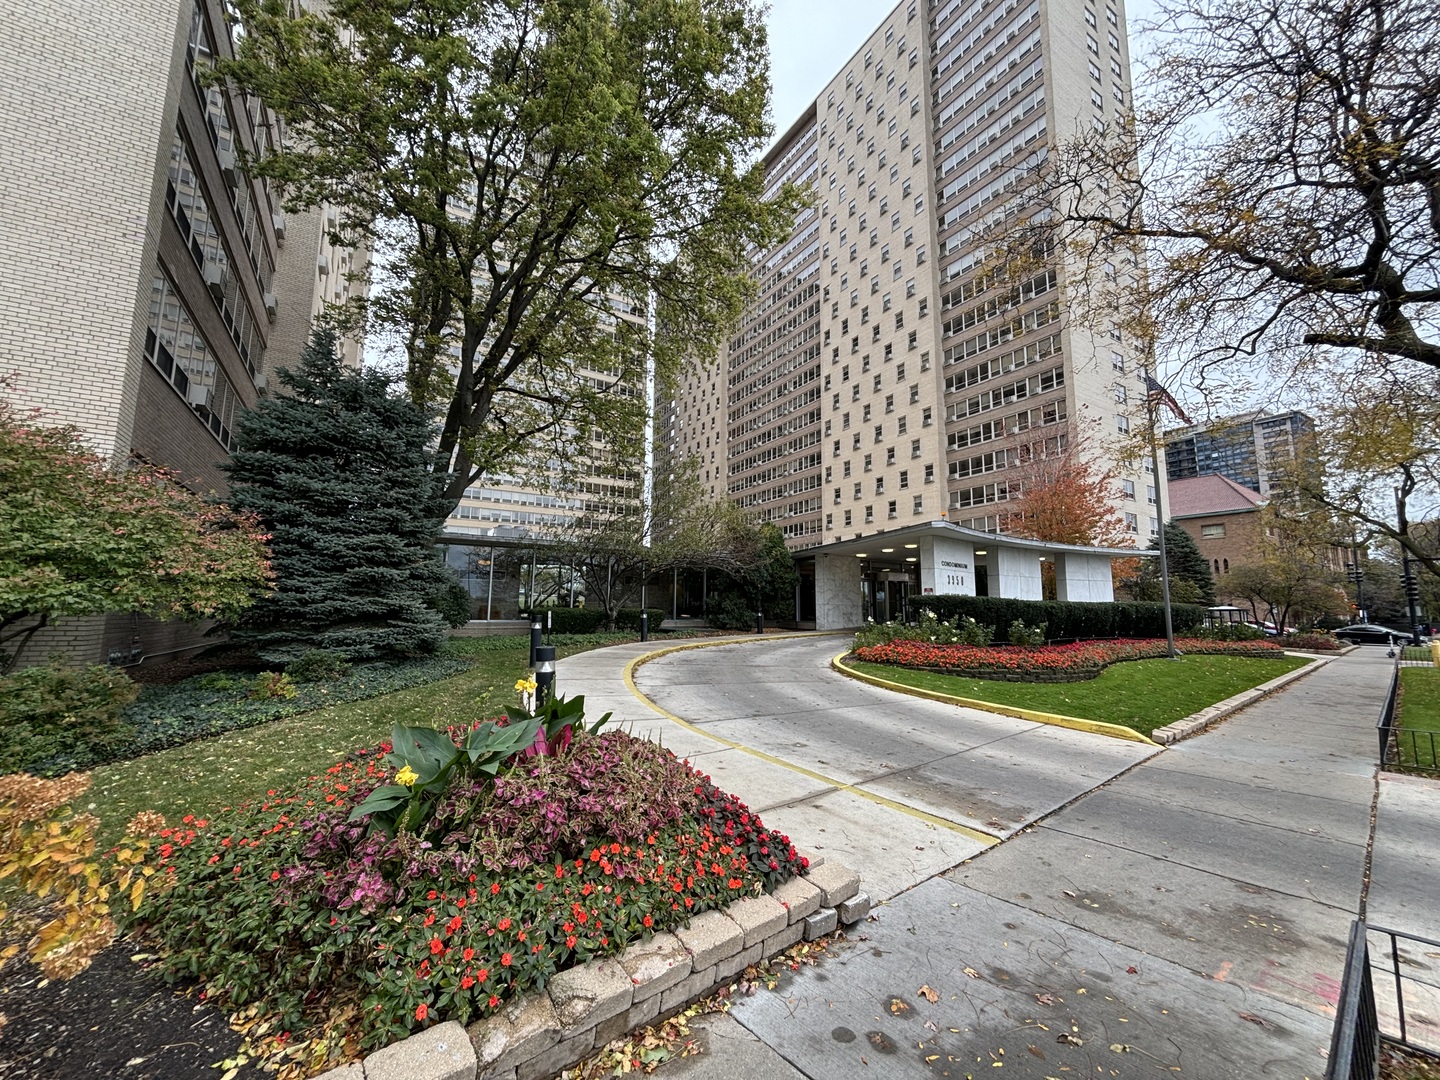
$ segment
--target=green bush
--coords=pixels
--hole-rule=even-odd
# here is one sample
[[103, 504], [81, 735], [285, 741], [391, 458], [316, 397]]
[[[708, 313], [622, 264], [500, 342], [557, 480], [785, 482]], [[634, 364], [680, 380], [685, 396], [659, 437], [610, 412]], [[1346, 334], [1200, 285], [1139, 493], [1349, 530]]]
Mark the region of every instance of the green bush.
[[1009, 626], [1007, 633], [1008, 640], [1012, 645], [1022, 647], [1039, 647], [1045, 645], [1047, 625], [1043, 623], [1033, 627], [1026, 625], [1022, 620], [1017, 620]]
[[755, 623], [755, 612], [746, 599], [738, 594], [712, 594], [707, 601], [705, 616], [707, 625], [714, 629], [727, 630], [753, 630]]
[[[615, 621], [616, 629], [631, 631], [638, 633], [640, 628], [640, 608], [624, 608], [617, 612]], [[649, 613], [648, 629], [651, 634], [660, 630], [665, 620], [665, 612], [661, 609], [651, 607], [644, 610]]]
[[[1051, 641], [1161, 637], [1165, 636], [1164, 605], [1159, 603], [1135, 601], [1093, 602], [1043, 601], [951, 595], [910, 597], [907, 610], [911, 621], [918, 620], [920, 611], [929, 610], [945, 621], [966, 615], [983, 624], [1008, 627], [1018, 620], [1029, 626], [1045, 624]], [[1185, 633], [1203, 624], [1206, 609], [1198, 605], [1179, 604], [1171, 606], [1175, 633]]]
[[135, 700], [140, 689], [123, 673], [102, 665], [73, 669], [56, 663], [24, 669], [0, 679], [0, 774], [35, 770], [40, 763], [57, 754], [65, 753], [80, 768], [101, 760], [131, 737], [134, 728], [122, 717], [122, 709]]
[[1203, 627], [1194, 632], [1194, 636], [1205, 640], [1222, 641], [1249, 641], [1265, 639], [1267, 636], [1259, 627], [1245, 623], [1230, 623], [1211, 627]]
[[989, 645], [994, 636], [994, 626], [982, 626], [966, 616], [951, 620], [941, 620], [931, 611], [923, 610], [913, 624], [890, 622], [880, 624], [870, 623], [857, 632], [854, 645], [856, 649], [885, 644], [899, 640], [917, 641], [942, 645], [963, 645], [981, 647]]
[[350, 671], [350, 665], [342, 655], [331, 651], [317, 649], [305, 652], [296, 660], [286, 666], [285, 673], [292, 681], [302, 683], [331, 681], [342, 677]]
[[573, 608], [555, 607], [539, 610], [535, 612], [544, 626], [546, 614], [550, 617], [550, 631], [555, 634], [591, 634], [600, 630], [605, 621], [605, 611], [594, 608]]
[[469, 592], [452, 575], [432, 594], [427, 603], [430, 608], [440, 614], [451, 628], [463, 626], [470, 620], [472, 601]]

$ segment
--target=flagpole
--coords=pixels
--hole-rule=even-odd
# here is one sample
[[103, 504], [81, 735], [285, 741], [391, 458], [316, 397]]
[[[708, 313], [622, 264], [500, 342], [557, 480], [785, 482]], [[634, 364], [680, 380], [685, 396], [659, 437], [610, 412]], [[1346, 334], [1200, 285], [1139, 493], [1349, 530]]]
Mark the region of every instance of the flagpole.
[[1147, 393], [1146, 400], [1150, 432], [1150, 445], [1152, 456], [1152, 473], [1155, 483], [1157, 514], [1158, 522], [1160, 571], [1167, 643], [1167, 655], [1169, 659], [1178, 659], [1174, 636], [1165, 526], [1164, 506], [1162, 493], [1164, 488], [1160, 471], [1162, 467], [1158, 444], [1158, 402], [1154, 393]]

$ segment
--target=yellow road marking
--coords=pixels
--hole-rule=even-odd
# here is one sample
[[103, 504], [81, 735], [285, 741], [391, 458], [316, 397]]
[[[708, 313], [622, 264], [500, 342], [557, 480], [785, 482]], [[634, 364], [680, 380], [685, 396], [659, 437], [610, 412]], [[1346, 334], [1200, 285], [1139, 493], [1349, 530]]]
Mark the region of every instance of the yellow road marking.
[[[689, 731], [769, 763], [823, 783], [834, 788], [933, 825], [959, 834], [990, 847], [1000, 843], [1000, 839], [992, 835], [919, 810], [899, 802], [778, 757], [769, 753], [708, 731], [668, 711], [639, 689], [634, 680], [634, 671], [644, 663], [671, 653], [692, 649], [753, 643], [742, 639], [712, 642], [701, 642], [667, 647], [632, 659], [623, 670], [624, 682], [635, 697], [660, 715]], [[763, 639], [771, 641], [812, 635], [770, 635]]]
[[859, 671], [842, 663], [848, 651], [836, 656], [830, 663], [833, 669], [856, 680], [910, 695], [1066, 728], [1074, 729], [1158, 747], [1159, 743], [1130, 728], [1110, 723], [1004, 705], [926, 690], [891, 681]]

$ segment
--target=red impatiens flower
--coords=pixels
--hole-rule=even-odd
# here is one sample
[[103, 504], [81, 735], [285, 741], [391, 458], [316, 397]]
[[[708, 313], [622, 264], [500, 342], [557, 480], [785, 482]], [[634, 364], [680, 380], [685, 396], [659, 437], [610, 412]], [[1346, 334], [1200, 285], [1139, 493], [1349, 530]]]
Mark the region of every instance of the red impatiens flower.
[[474, 949], [470, 947], [465, 947], [462, 953], [462, 957], [465, 962], [470, 962], [474, 956]]
[[501, 962], [502, 966], [509, 967], [512, 963], [512, 956], [509, 952], [502, 954]]
[[428, 1014], [428, 1005], [422, 1001], [417, 1007], [415, 1011], [415, 1017], [417, 1021], [424, 1021]]
[[445, 952], [445, 947], [440, 938], [436, 937], [431, 940], [429, 944], [430, 951], [432, 955], [437, 955]]

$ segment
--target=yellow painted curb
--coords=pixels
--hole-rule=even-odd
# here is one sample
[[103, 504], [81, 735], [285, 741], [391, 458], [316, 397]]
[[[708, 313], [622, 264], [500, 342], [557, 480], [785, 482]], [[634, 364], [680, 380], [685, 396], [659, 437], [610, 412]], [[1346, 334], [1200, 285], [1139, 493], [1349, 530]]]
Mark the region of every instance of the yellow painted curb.
[[[633, 659], [623, 668], [623, 678], [626, 686], [637, 699], [663, 717], [691, 732], [774, 765], [818, 781], [826, 785], [933, 825], [959, 834], [990, 847], [1000, 844], [999, 837], [952, 822], [783, 759], [771, 754], [705, 730], [666, 710], [638, 688], [633, 679], [634, 671], [641, 665], [664, 655], [692, 649], [752, 643], [744, 639], [732, 640], [697, 642], [673, 646], [647, 653]], [[775, 640], [817, 635], [771, 635], [765, 638], [757, 636], [755, 640]]]
[[848, 649], [831, 660], [833, 669], [852, 678], [902, 693], [938, 701], [1043, 723], [1158, 747], [1163, 745], [1132, 729], [1119, 725], [1009, 706], [921, 689], [890, 681], [859, 671], [844, 664], [842, 659], [850, 653]]

